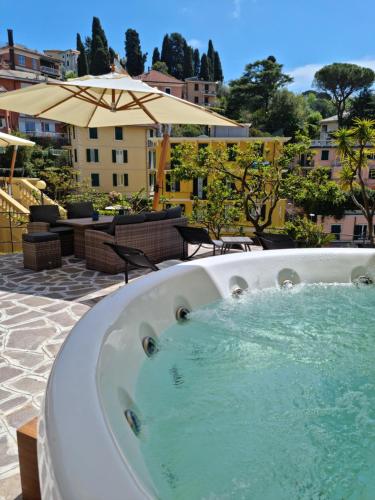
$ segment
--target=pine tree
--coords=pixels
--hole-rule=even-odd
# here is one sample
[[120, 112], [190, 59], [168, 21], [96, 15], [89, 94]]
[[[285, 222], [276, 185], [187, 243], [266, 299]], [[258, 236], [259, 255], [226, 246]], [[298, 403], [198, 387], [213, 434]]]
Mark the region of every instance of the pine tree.
[[193, 62], [193, 51], [192, 47], [188, 45], [186, 41], [185, 40], [184, 47], [184, 53], [183, 74], [183, 79], [189, 78], [193, 76], [194, 75]]
[[193, 70], [194, 76], [198, 77], [200, 72], [200, 57], [199, 50], [196, 48], [193, 53]]
[[105, 48], [101, 39], [100, 36], [96, 36], [93, 40], [93, 46], [95, 46], [95, 51], [93, 51], [92, 56], [90, 67], [90, 73], [93, 75], [101, 75], [109, 72], [109, 61], [108, 52]]
[[199, 78], [206, 81], [210, 81], [210, 74], [209, 61], [207, 55], [204, 53], [201, 58], [201, 60]]
[[[109, 58], [108, 43], [103, 29], [101, 25], [100, 21], [97, 17], [93, 17], [92, 27], [92, 31], [90, 61], [90, 74], [96, 75], [108, 73], [110, 69], [109, 64]], [[96, 54], [99, 50], [100, 54]]]
[[153, 51], [152, 60], [152, 67], [156, 62], [160, 62], [160, 53], [158, 48], [156, 46]]
[[76, 44], [77, 49], [80, 53], [77, 60], [77, 68], [78, 76], [84, 76], [88, 74], [88, 67], [86, 55], [86, 52], [79, 33], [77, 33], [77, 46]]
[[214, 53], [214, 81], [218, 81], [222, 82], [224, 79], [220, 57], [218, 52], [216, 50]]
[[144, 71], [144, 65], [147, 58], [147, 53], [143, 54], [141, 50], [139, 35], [136, 30], [132, 29], [127, 29], [125, 36], [125, 44], [126, 64], [126, 68], [130, 76], [136, 76], [142, 74]]
[[170, 35], [166, 34], [163, 39], [161, 55], [160, 60], [163, 62], [165, 62], [168, 68], [168, 72], [170, 72], [171, 66], [171, 58], [170, 41], [169, 36]]
[[213, 81], [214, 79], [214, 75], [215, 53], [213, 45], [212, 40], [209, 40], [208, 45], [207, 57], [209, 66], [209, 76], [210, 76], [209, 80]]

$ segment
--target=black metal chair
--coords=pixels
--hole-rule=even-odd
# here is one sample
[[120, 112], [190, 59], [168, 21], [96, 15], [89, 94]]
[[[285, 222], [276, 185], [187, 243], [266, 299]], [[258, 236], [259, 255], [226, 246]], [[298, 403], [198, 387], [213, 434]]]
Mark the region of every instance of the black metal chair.
[[[207, 230], [203, 228], [187, 226], [179, 226], [174, 226], [179, 233], [182, 238], [184, 243], [183, 248], [183, 258], [187, 260], [195, 256], [202, 246], [204, 249], [204, 245], [213, 245], [213, 255], [216, 255], [216, 249], [222, 249], [223, 243], [219, 240], [212, 240]], [[198, 248], [188, 257], [188, 244], [198, 245]]]
[[104, 244], [110, 247], [125, 263], [125, 283], [128, 284], [128, 277], [129, 265], [137, 269], [150, 269], [153, 271], [158, 271], [159, 269], [156, 265], [151, 262], [144, 252], [138, 249], [121, 245], [119, 245], [109, 242], [104, 242]]
[[255, 233], [264, 250], [283, 249], [287, 249], [296, 248], [296, 244], [294, 240], [290, 236], [286, 234], [276, 233]]

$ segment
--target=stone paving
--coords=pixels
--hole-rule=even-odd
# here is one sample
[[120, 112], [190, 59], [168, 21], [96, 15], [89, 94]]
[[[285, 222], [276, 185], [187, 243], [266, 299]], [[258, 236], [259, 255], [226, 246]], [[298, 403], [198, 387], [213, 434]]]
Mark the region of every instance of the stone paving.
[[[20, 493], [16, 432], [17, 428], [38, 414], [49, 373], [54, 359], [69, 331], [85, 312], [101, 298], [116, 289], [124, 283], [124, 274], [112, 275], [86, 270], [84, 261], [72, 257], [64, 258], [62, 268], [35, 272], [23, 268], [22, 254], [0, 255], [0, 500], [14, 500]], [[139, 276], [140, 272], [132, 271], [131, 278]]]

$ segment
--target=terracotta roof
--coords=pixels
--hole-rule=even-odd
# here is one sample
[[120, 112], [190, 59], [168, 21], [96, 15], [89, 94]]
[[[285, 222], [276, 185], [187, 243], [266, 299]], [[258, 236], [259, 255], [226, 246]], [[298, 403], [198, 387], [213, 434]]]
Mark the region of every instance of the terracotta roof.
[[167, 74], [165, 74], [156, 70], [151, 70], [149, 71], [144, 73], [140, 75], [133, 77], [135, 79], [142, 80], [143, 82], [150, 83], [154, 83], [179, 84], [183, 85], [184, 83], [183, 81], [179, 80], [171, 75]]

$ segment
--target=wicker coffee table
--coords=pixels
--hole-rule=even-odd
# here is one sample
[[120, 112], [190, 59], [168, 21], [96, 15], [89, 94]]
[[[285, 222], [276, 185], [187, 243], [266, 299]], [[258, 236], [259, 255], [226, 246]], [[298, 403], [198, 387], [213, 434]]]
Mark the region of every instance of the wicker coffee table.
[[225, 236], [220, 238], [223, 244], [221, 251], [221, 254], [227, 253], [232, 247], [236, 245], [240, 245], [245, 251], [251, 251], [251, 247], [249, 246], [253, 244], [253, 243], [252, 239], [248, 237], [232, 236]]

